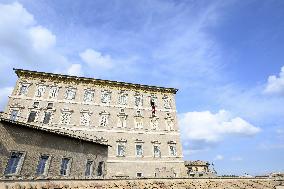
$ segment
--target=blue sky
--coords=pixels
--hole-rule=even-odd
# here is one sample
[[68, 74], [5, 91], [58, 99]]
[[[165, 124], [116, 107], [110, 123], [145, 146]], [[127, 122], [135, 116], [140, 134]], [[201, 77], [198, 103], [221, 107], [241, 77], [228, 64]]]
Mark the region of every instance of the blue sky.
[[0, 106], [2, 110], [16, 79], [12, 67], [68, 74], [146, 84], [179, 88], [176, 98], [185, 158], [192, 160], [199, 159], [214, 162], [216, 170], [221, 174], [261, 174], [277, 171], [284, 171], [284, 37], [284, 1], [278, 0], [262, 1], [258, 0], [236, 1], [232, 0], [222, 1], [194, 1], [165, 1], [151, 0], [136, 1], [94, 0], [74, 1], [40, 0], [34, 1], [28, 0], [12, 1], [0, 0]]

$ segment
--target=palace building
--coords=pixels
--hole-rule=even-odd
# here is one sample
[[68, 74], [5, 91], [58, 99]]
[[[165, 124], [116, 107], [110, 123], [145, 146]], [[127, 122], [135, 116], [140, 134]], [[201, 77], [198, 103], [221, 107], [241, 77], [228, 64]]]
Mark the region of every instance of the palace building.
[[[42, 129], [60, 133], [72, 132], [72, 136], [83, 136], [89, 140], [101, 139], [95, 145], [109, 145], [108, 150], [105, 168], [105, 177], [112, 178], [160, 177], [182, 177], [186, 175], [186, 170], [183, 159], [175, 102], [175, 95], [178, 89], [152, 86], [105, 80], [25, 70], [19, 69], [14, 69], [18, 77], [17, 82], [2, 116], [4, 120], [8, 120], [12, 123], [20, 123], [23, 125], [35, 126]], [[52, 145], [52, 141], [46, 138], [48, 144]], [[75, 148], [79, 147], [71, 144]], [[53, 137], [49, 139], [54, 140]]]

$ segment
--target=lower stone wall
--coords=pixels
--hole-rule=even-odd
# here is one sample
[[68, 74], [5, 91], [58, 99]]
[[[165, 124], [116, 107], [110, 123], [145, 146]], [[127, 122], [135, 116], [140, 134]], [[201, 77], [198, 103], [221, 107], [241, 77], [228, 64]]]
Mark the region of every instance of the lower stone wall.
[[105, 189], [109, 188], [122, 189], [215, 189], [257, 189], [284, 189], [284, 180], [276, 180], [268, 178], [264, 179], [257, 179], [253, 178], [245, 179], [236, 178], [232, 179], [216, 178], [214, 179], [153, 179], [119, 180], [74, 180], [40, 181], [0, 181], [0, 189], [4, 188], [5, 189], [92, 189]]
[[173, 178], [178, 177], [176, 178], [185, 177], [186, 175], [186, 170], [183, 162], [161, 162], [157, 160], [158, 161], [149, 161], [151, 162], [143, 161], [127, 162], [123, 161], [119, 162], [115, 162], [107, 161], [107, 165], [108, 177], [112, 179], [115, 178], [123, 177], [128, 179], [132, 179], [137, 178], [137, 173], [141, 173], [143, 175], [140, 177], [153, 178]]

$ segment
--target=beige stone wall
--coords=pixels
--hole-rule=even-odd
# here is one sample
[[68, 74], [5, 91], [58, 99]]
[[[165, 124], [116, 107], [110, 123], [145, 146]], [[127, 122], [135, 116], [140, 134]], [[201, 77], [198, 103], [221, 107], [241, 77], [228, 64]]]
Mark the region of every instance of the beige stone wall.
[[[37, 178], [50, 179], [56, 179], [60, 178], [69, 179], [85, 179], [86, 161], [90, 160], [94, 161], [94, 164], [91, 178], [102, 178], [106, 177], [107, 171], [105, 166], [104, 175], [99, 177], [97, 176], [96, 172], [98, 164], [102, 161], [106, 164], [107, 158], [107, 146], [97, 144], [59, 135], [45, 131], [30, 128], [12, 123], [0, 122], [0, 178], [5, 179], [33, 179]], [[19, 170], [18, 174], [8, 175], [4, 174], [4, 172], [12, 151], [20, 152], [24, 153], [23, 163], [22, 166], [18, 166]], [[48, 155], [50, 158], [47, 164], [48, 168], [45, 176], [40, 176], [36, 175], [37, 166], [41, 155]], [[67, 176], [60, 176], [60, 170], [61, 162], [63, 157], [71, 158], [70, 174]]]
[[75, 188], [86, 189], [92, 188], [97, 189], [109, 189], [113, 188], [118, 189], [199, 189], [203, 188], [218, 189], [257, 189], [266, 189], [283, 188], [283, 181], [276, 181], [272, 179], [224, 179], [221, 178], [217, 179], [150, 179], [128, 180], [105, 180], [75, 181], [77, 180], [69, 181], [48, 181], [50, 182], [42, 181], [22, 181], [18, 182], [0, 181], [0, 188], [14, 189], [23, 188], [27, 189], [34, 188], [44, 188], [49, 189], [53, 188], [64, 189], [71, 189]]
[[[121, 167], [129, 177], [135, 177], [137, 170], [133, 166], [126, 171], [125, 162], [131, 162], [139, 166], [143, 167], [142, 173], [146, 175], [154, 175], [153, 168], [153, 162], [155, 162], [154, 168], [166, 168], [168, 171], [173, 169], [177, 172], [176, 175], [185, 175], [185, 169], [181, 171], [183, 157], [176, 112], [175, 101], [175, 97], [173, 93], [158, 92], [151, 90], [134, 89], [126, 86], [116, 87], [112, 85], [99, 85], [89, 82], [85, 82], [81, 80], [64, 80], [57, 78], [34, 77], [30, 76], [23, 76], [18, 80], [5, 111], [5, 115], [9, 118], [12, 108], [18, 108], [20, 112], [18, 120], [26, 122], [31, 109], [37, 111], [38, 115], [34, 124], [42, 125], [44, 127], [65, 128], [83, 131], [99, 137], [104, 137], [112, 147], [109, 148], [109, 170], [114, 174], [122, 171], [117, 171], [119, 162], [121, 162]], [[150, 125], [151, 116], [150, 97], [153, 94], [157, 96], [157, 110], [156, 115], [158, 119], [159, 126], [157, 130], [153, 130]], [[51, 123], [46, 125], [42, 123], [46, 107], [49, 102], [54, 103], [53, 114]], [[72, 111], [72, 113], [70, 125], [61, 125], [61, 109], [67, 109]], [[91, 112], [91, 119], [90, 126], [80, 125], [80, 115], [82, 110], [87, 110]], [[122, 139], [126, 141], [126, 157], [117, 157], [117, 141]], [[119, 110], [122, 108], [127, 116], [125, 129], [117, 127]], [[109, 124], [105, 127], [99, 126], [100, 114], [103, 110], [109, 113]], [[135, 157], [135, 140], [139, 140], [143, 142], [143, 157], [139, 158]], [[143, 129], [139, 129], [135, 128], [135, 123], [134, 118], [139, 108], [143, 117]], [[83, 99], [85, 89], [93, 89], [95, 93], [93, 102], [85, 103]], [[109, 90], [111, 93], [111, 100], [108, 105], [101, 103], [101, 94], [102, 90]], [[74, 100], [65, 100], [65, 92], [68, 87], [76, 88], [76, 96]], [[161, 158], [153, 158], [153, 141], [157, 141], [161, 149]], [[128, 95], [127, 105], [118, 105], [119, 94], [123, 89]], [[143, 106], [138, 108], [135, 105], [134, 96], [137, 91], [143, 95]], [[59, 87], [59, 93], [56, 99], [49, 98], [49, 91], [50, 87], [55, 85]], [[46, 85], [46, 89], [44, 95], [39, 98], [35, 96], [38, 84], [42, 84]], [[169, 142], [176, 142], [177, 155], [173, 158], [169, 153]], [[22, 83], [29, 83], [30, 85], [26, 95], [19, 95], [20, 87]], [[165, 94], [171, 99], [171, 109], [165, 109], [163, 98]], [[171, 130], [167, 127], [165, 118], [169, 116], [174, 120], [173, 129]], [[39, 108], [35, 109], [32, 106], [35, 101], [39, 101]]]

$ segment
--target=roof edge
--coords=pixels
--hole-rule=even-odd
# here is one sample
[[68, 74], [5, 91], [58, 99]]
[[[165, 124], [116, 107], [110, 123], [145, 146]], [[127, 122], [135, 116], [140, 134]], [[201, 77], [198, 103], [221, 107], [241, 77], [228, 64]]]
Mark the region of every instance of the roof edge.
[[22, 69], [13, 68], [18, 77], [25, 73], [28, 74], [39, 75], [63, 78], [78, 80], [83, 81], [92, 81], [101, 84], [105, 83], [119, 86], [128, 87], [132, 87], [136, 88], [137, 87], [141, 89], [148, 90], [158, 91], [167, 92], [175, 94], [177, 93], [178, 89], [174, 88], [164, 87], [160, 87], [152, 85], [147, 85], [130, 83], [126, 82], [117, 81], [98, 79], [85, 77], [73, 76], [61, 74], [44, 72], [34, 71]]
[[77, 135], [64, 132], [59, 130], [55, 130], [42, 127], [39, 126], [26, 123], [17, 121], [12, 121], [12, 120], [1, 117], [0, 118], [0, 122], [5, 123], [11, 123], [20, 126], [22, 126], [33, 129], [38, 129], [38, 130], [46, 132], [51, 133], [62, 136], [84, 141], [106, 146], [112, 146], [104, 142], [100, 140], [102, 139], [95, 139], [89, 138], [85, 136], [86, 137], [81, 137]]

